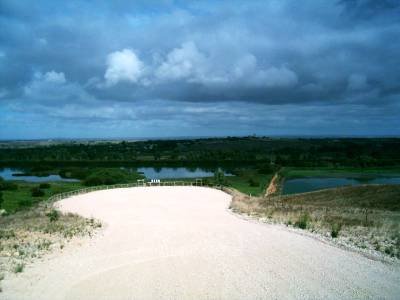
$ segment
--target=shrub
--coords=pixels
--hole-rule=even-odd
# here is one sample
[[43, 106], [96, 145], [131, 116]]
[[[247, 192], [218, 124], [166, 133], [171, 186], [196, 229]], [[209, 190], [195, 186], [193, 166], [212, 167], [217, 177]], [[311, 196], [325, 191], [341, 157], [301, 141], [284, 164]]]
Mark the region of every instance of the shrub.
[[214, 172], [214, 181], [216, 185], [226, 185], [227, 183], [226, 181], [224, 172], [220, 169], [219, 169]]
[[306, 229], [310, 220], [309, 214], [308, 213], [304, 213], [306, 214], [301, 215], [298, 221], [295, 222], [294, 226], [299, 228], [302, 229]]
[[49, 217], [50, 222], [54, 222], [58, 220], [59, 218], [59, 213], [58, 211], [53, 209], [54, 210], [51, 210], [48, 214], [47, 212], [46, 216]]
[[22, 263], [18, 263], [14, 266], [13, 271], [15, 273], [21, 273], [24, 269], [24, 264]]
[[9, 190], [11, 191], [16, 190], [18, 189], [18, 185], [16, 183], [12, 182], [4, 181], [5, 180], [0, 180], [0, 190]]
[[32, 206], [32, 199], [26, 198], [24, 199], [20, 199], [18, 202], [19, 207], [28, 207]]
[[52, 186], [48, 183], [41, 183], [39, 186], [40, 189], [48, 189]]
[[14, 238], [15, 236], [15, 232], [12, 230], [5, 230], [1, 229], [0, 232], [0, 239], [7, 239]]
[[332, 225], [331, 232], [331, 237], [333, 238], [337, 238], [339, 236], [339, 232], [340, 232], [342, 225], [340, 224], [336, 224], [336, 223]]
[[31, 189], [31, 196], [34, 197], [43, 197], [45, 194], [45, 192], [38, 187], [35, 187]]
[[273, 173], [274, 171], [274, 169], [272, 165], [268, 163], [266, 163], [262, 164], [258, 169], [258, 173], [260, 174], [264, 174], [267, 175]]
[[1, 208], [4, 201], [2, 192], [0, 190], [0, 208]]
[[256, 187], [260, 186], [260, 183], [255, 180], [252, 178], [250, 178], [249, 181], [248, 180], [250, 186], [252, 187]]
[[126, 183], [134, 181], [140, 177], [136, 174], [130, 173], [126, 170], [113, 168], [108, 168], [106, 169], [97, 169], [91, 170], [89, 174], [84, 181], [84, 185], [88, 186], [105, 185], [110, 185], [122, 183]]

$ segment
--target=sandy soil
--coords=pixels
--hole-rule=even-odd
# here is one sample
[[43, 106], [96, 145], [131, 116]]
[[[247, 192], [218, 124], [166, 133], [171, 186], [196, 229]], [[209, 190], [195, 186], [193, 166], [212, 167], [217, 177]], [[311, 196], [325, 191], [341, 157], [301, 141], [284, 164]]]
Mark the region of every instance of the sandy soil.
[[74, 212], [103, 220], [106, 225], [104, 231], [95, 238], [78, 246], [69, 246], [59, 253], [26, 268], [25, 272], [6, 278], [3, 284], [4, 292], [0, 294], [0, 299], [98, 299], [294, 299], [367, 299], [398, 298], [400, 294], [400, 267], [371, 260], [355, 253], [345, 251], [272, 225], [259, 224], [238, 218], [227, 209], [231, 197], [221, 191], [197, 187], [151, 187], [108, 190], [73, 197], [59, 202], [59, 207], [64, 211]]

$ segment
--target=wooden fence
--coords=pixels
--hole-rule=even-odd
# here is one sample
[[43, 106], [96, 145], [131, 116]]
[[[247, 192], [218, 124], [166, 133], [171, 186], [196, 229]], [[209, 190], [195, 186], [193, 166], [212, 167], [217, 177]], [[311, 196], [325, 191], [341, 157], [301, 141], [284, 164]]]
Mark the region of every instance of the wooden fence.
[[57, 194], [50, 197], [47, 201], [57, 201], [73, 196], [87, 193], [100, 190], [104, 190], [120, 188], [141, 187], [164, 186], [206, 186], [202, 182], [196, 181], [162, 181], [157, 183], [153, 182], [129, 183], [125, 184], [105, 185], [89, 187], [76, 190]]

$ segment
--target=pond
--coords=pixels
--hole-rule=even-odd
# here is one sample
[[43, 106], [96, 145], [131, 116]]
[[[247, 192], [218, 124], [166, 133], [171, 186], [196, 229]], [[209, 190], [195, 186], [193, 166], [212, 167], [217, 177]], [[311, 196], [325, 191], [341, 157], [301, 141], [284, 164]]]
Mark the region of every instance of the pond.
[[400, 177], [387, 177], [365, 178], [360, 179], [352, 178], [318, 178], [310, 177], [308, 178], [304, 178], [290, 179], [285, 181], [283, 189], [283, 194], [291, 194], [307, 192], [319, 190], [328, 188], [332, 188], [340, 186], [352, 185], [371, 184], [400, 184]]
[[35, 176], [15, 175], [18, 174], [23, 174], [25, 170], [10, 168], [0, 168], [0, 175], [3, 179], [8, 180], [21, 180], [31, 182], [38, 182], [38, 183], [42, 182], [55, 181], [73, 182], [77, 182], [80, 181], [76, 179], [64, 178], [60, 177], [59, 175], [39, 176]]
[[[200, 168], [187, 168], [181, 167], [175, 168], [163, 167], [159, 168], [149, 167], [141, 167], [136, 170], [141, 173], [148, 179], [158, 179], [189, 178], [196, 178], [209, 177], [214, 176], [214, 171], [207, 170]], [[226, 177], [232, 174], [225, 173]]]

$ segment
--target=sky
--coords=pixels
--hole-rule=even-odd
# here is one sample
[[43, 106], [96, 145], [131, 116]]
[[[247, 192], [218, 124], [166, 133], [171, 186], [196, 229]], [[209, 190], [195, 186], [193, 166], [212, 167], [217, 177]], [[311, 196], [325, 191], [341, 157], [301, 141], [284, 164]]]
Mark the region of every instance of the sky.
[[400, 0], [347, 0], [195, 1], [126, 1], [122, 0], [76, 1], [33, 0], [29, 1], [0, 0], [0, 139], [95, 138], [141, 138], [148, 137], [265, 135], [270, 136], [302, 135], [313, 136], [400, 136]]

